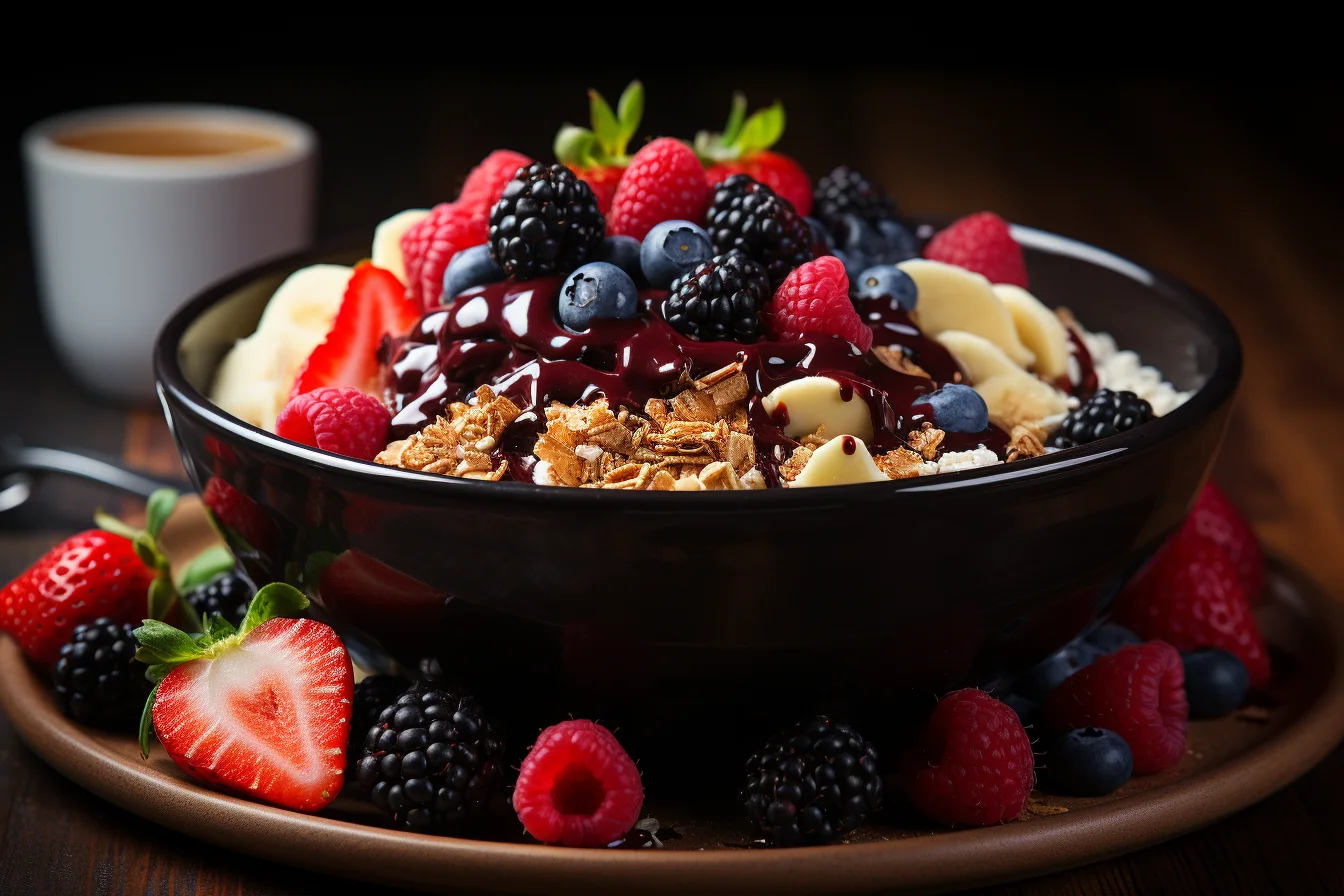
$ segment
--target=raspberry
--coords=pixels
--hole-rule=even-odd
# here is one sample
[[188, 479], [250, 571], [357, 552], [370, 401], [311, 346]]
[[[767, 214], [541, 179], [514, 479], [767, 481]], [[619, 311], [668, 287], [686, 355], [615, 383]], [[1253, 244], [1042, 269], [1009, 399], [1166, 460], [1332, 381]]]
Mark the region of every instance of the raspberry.
[[926, 258], [958, 266], [979, 273], [995, 284], [1012, 284], [1028, 289], [1028, 280], [1022, 248], [1012, 237], [1007, 223], [993, 212], [980, 212], [960, 219], [935, 235], [928, 244], [924, 253]]
[[1044, 710], [1046, 723], [1058, 732], [1087, 727], [1105, 728], [1121, 736], [1131, 748], [1134, 774], [1151, 774], [1177, 765], [1184, 752], [1189, 708], [1184, 688], [1184, 672], [1181, 656], [1175, 648], [1158, 640], [1140, 645], [1129, 645], [1099, 658], [1064, 681], [1049, 697]]
[[777, 338], [788, 341], [799, 340], [806, 336], [840, 336], [865, 352], [872, 346], [873, 332], [857, 314], [849, 297], [849, 281], [842, 262], [834, 256], [823, 256], [794, 269], [779, 287], [762, 315], [764, 324]]
[[608, 225], [609, 235], [625, 235], [642, 240], [653, 226], [663, 221], [676, 219], [699, 221], [703, 219], [710, 200], [712, 190], [705, 180], [704, 171], [694, 151], [686, 145], [672, 138], [658, 138], [639, 150], [630, 161], [612, 199]]
[[371, 460], [386, 446], [391, 419], [390, 413], [380, 401], [351, 387], [322, 387], [292, 398], [277, 418], [276, 432], [280, 437], [335, 453], [364, 460]]
[[408, 297], [426, 309], [439, 305], [442, 290], [444, 272], [452, 257], [460, 250], [484, 243], [487, 237], [489, 208], [477, 208], [474, 204], [442, 203], [432, 209], [429, 215], [415, 225], [402, 237], [401, 246], [405, 266]]
[[574, 846], [603, 847], [623, 837], [638, 820], [643, 801], [643, 786], [637, 766], [608, 729], [588, 720], [570, 720], [544, 729], [522, 763], [513, 796], [513, 805], [526, 831], [539, 841]]
[[1164, 640], [1183, 652], [1202, 647], [1218, 648], [1233, 654], [1246, 666], [1252, 686], [1264, 686], [1270, 679], [1269, 657], [1247, 599], [1238, 582], [1237, 569], [1219, 545], [1182, 528], [1120, 593], [1113, 610], [1115, 620], [1136, 632], [1141, 638]]
[[490, 209], [498, 200], [508, 182], [512, 180], [519, 168], [524, 168], [533, 164], [533, 160], [518, 152], [503, 149], [493, 151], [467, 175], [456, 204], [479, 214], [488, 215]]
[[1238, 580], [1247, 599], [1253, 605], [1258, 602], [1263, 586], [1263, 552], [1254, 530], [1222, 491], [1210, 481], [1201, 491], [1182, 529], [1183, 535], [1200, 537], [1217, 544], [1228, 556], [1236, 569]]
[[902, 773], [915, 808], [928, 817], [947, 824], [987, 825], [1015, 819], [1022, 813], [1035, 781], [1035, 758], [1030, 740], [1015, 711], [981, 690], [970, 688], [953, 692], [940, 701], [919, 736], [917, 743], [902, 758]]

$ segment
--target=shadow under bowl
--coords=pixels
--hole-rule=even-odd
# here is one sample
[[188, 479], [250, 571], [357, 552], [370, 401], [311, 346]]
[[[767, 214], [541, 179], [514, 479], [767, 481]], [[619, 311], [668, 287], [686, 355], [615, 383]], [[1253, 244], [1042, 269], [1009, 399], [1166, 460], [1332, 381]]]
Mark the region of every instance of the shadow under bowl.
[[306, 589], [361, 656], [390, 656], [409, 665], [431, 653], [476, 691], [522, 746], [541, 727], [573, 714], [617, 724], [635, 756], [687, 750], [694, 733], [756, 738], [809, 711], [849, 718], [876, 741], [913, 699], [925, 702], [954, 687], [986, 684], [1021, 671], [1066, 643], [1103, 615], [1120, 586], [1186, 514], [1216, 455], [1241, 371], [1240, 343], [1226, 317], [1186, 285], [1094, 247], [1028, 227], [1014, 228], [1025, 248], [1033, 292], [1049, 305], [1067, 305], [1089, 329], [1107, 331], [1182, 389], [1198, 390], [1184, 406], [1138, 429], [1064, 453], [982, 470], [880, 484], [763, 492], [631, 493], [459, 480], [378, 466], [290, 443], [231, 417], [206, 398], [218, 362], [236, 339], [251, 333], [273, 289], [294, 269], [320, 261], [351, 263], [363, 250], [303, 253], [257, 268], [203, 293], [177, 312], [159, 335], [155, 358], [159, 394], [183, 460], [247, 572], [256, 581], [286, 580]]

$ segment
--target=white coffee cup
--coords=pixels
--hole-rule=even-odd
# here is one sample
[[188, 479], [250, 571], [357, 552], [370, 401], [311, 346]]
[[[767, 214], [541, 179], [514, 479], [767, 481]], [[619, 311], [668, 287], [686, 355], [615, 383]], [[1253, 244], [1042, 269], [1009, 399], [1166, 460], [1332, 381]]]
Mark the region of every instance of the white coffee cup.
[[318, 140], [309, 126], [280, 114], [238, 108], [201, 105], [147, 105], [103, 108], [67, 114], [36, 124], [23, 135], [31, 225], [39, 288], [48, 329], [66, 366], [87, 386], [115, 398], [146, 402], [154, 397], [151, 350], [158, 328], [175, 308], [203, 288], [255, 263], [304, 248], [312, 241]]

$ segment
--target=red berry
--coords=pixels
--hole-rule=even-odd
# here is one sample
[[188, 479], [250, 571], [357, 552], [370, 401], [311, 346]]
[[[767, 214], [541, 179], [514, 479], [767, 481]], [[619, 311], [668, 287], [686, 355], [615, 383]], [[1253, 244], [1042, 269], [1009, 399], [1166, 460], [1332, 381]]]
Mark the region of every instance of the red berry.
[[1185, 652], [1201, 647], [1220, 648], [1238, 657], [1246, 666], [1252, 686], [1264, 686], [1270, 679], [1270, 659], [1246, 597], [1239, 584], [1236, 568], [1219, 545], [1198, 536], [1191, 536], [1183, 528], [1160, 551], [1135, 577], [1118, 596], [1113, 611], [1113, 619], [1147, 640], [1160, 639]]
[[0, 626], [12, 636], [29, 660], [43, 669], [54, 664], [76, 626], [104, 616], [121, 623], [138, 623], [147, 616], [147, 594], [156, 574], [139, 559], [129, 538], [103, 530], [91, 530], [72, 536], [54, 547], [0, 591]]
[[420, 317], [420, 308], [407, 298], [400, 280], [391, 272], [377, 267], [366, 261], [355, 266], [335, 320], [323, 343], [316, 347], [300, 369], [290, 393], [291, 398], [321, 387], [351, 387], [364, 393], [380, 389], [377, 350], [385, 334], [404, 334]]
[[362, 460], [372, 460], [386, 445], [391, 416], [387, 408], [375, 398], [351, 387], [324, 387], [291, 398], [277, 419], [276, 434], [285, 439]]
[[604, 215], [609, 214], [617, 187], [625, 171], [625, 167], [607, 165], [585, 168], [576, 170], [577, 176], [589, 185], [597, 201], [600, 210]]
[[659, 138], [649, 143], [634, 155], [620, 180], [613, 198], [608, 219], [609, 235], [625, 235], [642, 240], [653, 226], [663, 221], [675, 219], [702, 221], [711, 199], [711, 187], [705, 180], [703, 169], [694, 151], [683, 143], [672, 138]]
[[1260, 543], [1253, 529], [1223, 492], [1210, 481], [1204, 486], [1182, 528], [1182, 535], [1204, 538], [1218, 545], [1230, 559], [1236, 570], [1239, 583], [1248, 601], [1254, 606], [1259, 600], [1263, 585], [1263, 555]]
[[549, 727], [540, 734], [521, 766], [512, 802], [525, 830], [539, 841], [574, 846], [600, 847], [610, 844], [625, 835], [638, 820], [643, 801], [643, 785], [636, 765], [609, 730], [589, 720], [571, 720]]
[[795, 341], [808, 336], [839, 336], [866, 352], [872, 346], [873, 332], [858, 315], [849, 296], [849, 281], [842, 262], [833, 256], [823, 256], [793, 269], [779, 287], [762, 315], [762, 324], [780, 340]]
[[208, 479], [202, 491], [202, 502], [213, 516], [216, 524], [223, 533], [236, 553], [240, 549], [269, 555], [276, 549], [279, 533], [275, 523], [262, 507], [252, 498], [240, 491], [228, 482], [216, 476]]
[[810, 215], [813, 201], [813, 189], [811, 181], [804, 169], [792, 158], [769, 151], [762, 151], [743, 159], [714, 165], [705, 171], [706, 182], [713, 186], [735, 174], [745, 174], [768, 186], [777, 194], [789, 201], [799, 216]]
[[1099, 658], [1066, 679], [1048, 698], [1044, 711], [1047, 725], [1060, 732], [1089, 726], [1107, 729], [1121, 736], [1131, 748], [1134, 774], [1150, 774], [1175, 766], [1184, 753], [1189, 709], [1184, 687], [1184, 671], [1181, 657], [1175, 647], [1159, 641], [1138, 645], [1128, 645]]
[[1015, 710], [981, 690], [970, 688], [953, 692], [940, 701], [919, 736], [917, 743], [902, 757], [902, 773], [915, 808], [927, 817], [948, 824], [990, 825], [1014, 819], [1022, 813], [1035, 782], [1035, 758], [1029, 738]]
[[1011, 235], [1008, 224], [993, 212], [980, 212], [960, 219], [935, 235], [928, 244], [924, 253], [926, 258], [958, 266], [981, 274], [993, 283], [1010, 284], [1028, 288], [1028, 278], [1022, 248]]
[[499, 149], [492, 152], [467, 175], [456, 204], [469, 211], [488, 216], [489, 211], [500, 197], [504, 188], [513, 177], [518, 169], [532, 165], [534, 160], [516, 151]]
[[450, 260], [458, 251], [485, 243], [487, 238], [489, 213], [493, 200], [487, 205], [478, 194], [462, 203], [443, 203], [434, 207], [427, 216], [408, 230], [402, 237], [401, 246], [406, 273], [405, 294], [418, 308], [429, 309], [439, 305], [443, 286], [443, 274]]

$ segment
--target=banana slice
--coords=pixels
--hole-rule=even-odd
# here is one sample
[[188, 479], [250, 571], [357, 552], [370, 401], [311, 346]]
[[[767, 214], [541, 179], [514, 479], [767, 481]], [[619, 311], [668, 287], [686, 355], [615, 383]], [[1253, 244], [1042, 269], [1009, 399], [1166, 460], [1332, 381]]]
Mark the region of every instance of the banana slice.
[[814, 450], [803, 470], [789, 485], [793, 488], [890, 481], [886, 475], [877, 467], [863, 440], [853, 435], [840, 435]]
[[982, 336], [969, 332], [957, 330], [946, 330], [935, 338], [954, 356], [972, 386], [1001, 374], [1022, 373], [1022, 369], [998, 346]]
[[340, 307], [352, 271], [351, 267], [322, 264], [300, 269], [286, 279], [269, 300], [255, 333], [236, 342], [217, 368], [210, 399], [229, 413], [255, 426], [273, 431], [276, 418], [286, 402], [299, 368], [311, 353], [325, 338]]
[[762, 406], [767, 413], [774, 416], [782, 403], [787, 421], [782, 428], [785, 435], [796, 439], [815, 432], [824, 423], [827, 433], [852, 433], [863, 439], [871, 439], [873, 434], [871, 413], [866, 402], [854, 395], [852, 389], [844, 389], [839, 381], [826, 377], [812, 376], [790, 381], [775, 389], [762, 399]]
[[1065, 395], [1033, 375], [1020, 370], [1015, 373], [998, 374], [974, 386], [987, 405], [991, 422], [1009, 433], [1016, 425], [1038, 421], [1053, 415], [1065, 413], [1068, 408]]
[[1068, 374], [1069, 345], [1066, 331], [1056, 314], [1025, 289], [1011, 284], [994, 284], [992, 290], [1009, 311], [1020, 339], [1036, 356], [1034, 370], [1043, 377], [1053, 380]]
[[1020, 340], [1011, 315], [996, 295], [988, 280], [983, 276], [959, 267], [925, 259], [910, 259], [897, 265], [915, 281], [920, 299], [911, 316], [926, 336], [934, 337], [947, 330], [961, 330], [981, 335], [998, 346], [1021, 367], [1030, 367], [1035, 359], [1031, 350]]
[[405, 284], [407, 277], [400, 244], [405, 233], [429, 214], [429, 209], [413, 209], [399, 213], [380, 223], [375, 229], [372, 249], [371, 260], [375, 266], [391, 271]]

